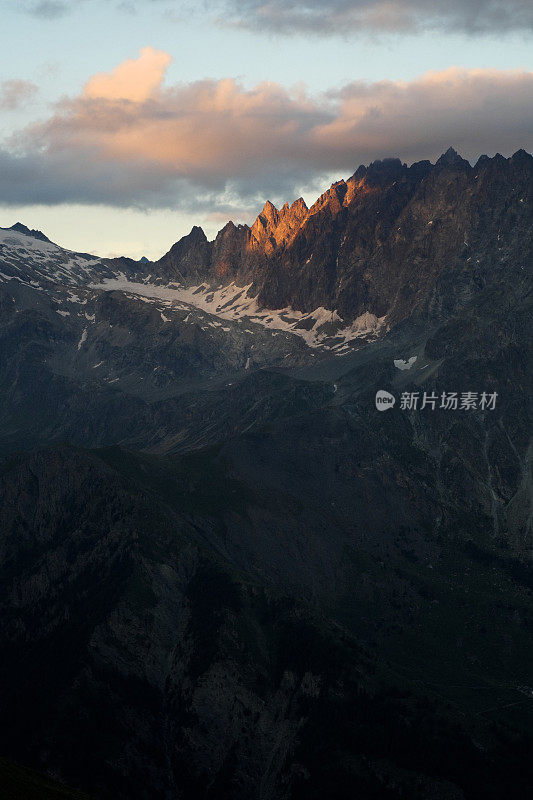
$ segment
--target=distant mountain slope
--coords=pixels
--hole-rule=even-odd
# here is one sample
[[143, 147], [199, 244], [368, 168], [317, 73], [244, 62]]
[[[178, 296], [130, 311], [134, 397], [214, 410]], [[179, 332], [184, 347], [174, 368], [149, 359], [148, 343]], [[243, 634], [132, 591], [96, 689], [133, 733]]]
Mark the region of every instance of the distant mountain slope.
[[[310, 210], [301, 201], [278, 210], [268, 203], [253, 227], [228, 225], [211, 244], [197, 227], [156, 264], [76, 254], [17, 230], [0, 231], [0, 752], [106, 800], [379, 800], [523, 800], [531, 784], [531, 688], [530, 672], [532, 508], [531, 415], [533, 228], [530, 155], [482, 159], [472, 168], [451, 150], [434, 165], [379, 162], [332, 187]], [[375, 407], [377, 391], [395, 400], [384, 412]]]
[[11, 458], [0, 475], [2, 658], [0, 673], [3, 751], [48, 769], [101, 798], [283, 798], [362, 797], [522, 800], [529, 781], [529, 675], [530, 571], [519, 557], [524, 545], [522, 481], [522, 432], [508, 441], [509, 406], [492, 421], [490, 416], [379, 415], [357, 391], [364, 373], [358, 370], [341, 381], [342, 402], [283, 420], [211, 448], [172, 458], [112, 449], [94, 452], [64, 448]]
[[[533, 158], [521, 150], [510, 159], [482, 157], [473, 168], [450, 149], [434, 166], [426, 162], [408, 167], [393, 159], [359, 168], [350, 180], [337, 182], [309, 209], [299, 201], [278, 211], [269, 202], [252, 227], [227, 225], [211, 243], [197, 227], [156, 264], [120, 259], [107, 260], [66, 250], [18, 224], [0, 231], [0, 394], [2, 398], [0, 453], [34, 441], [48, 443], [65, 438], [90, 445], [133, 441], [158, 446], [151, 421], [160, 413], [155, 403], [167, 402], [167, 419], [159, 441], [205, 440], [184, 418], [186, 402], [170, 400], [208, 387], [219, 391], [257, 369], [280, 369], [289, 373], [335, 354], [338, 359], [385, 335], [398, 342], [398, 322], [424, 327], [427, 335], [486, 291], [499, 292], [511, 309], [514, 294], [526, 291], [533, 264]], [[398, 347], [391, 359], [400, 361], [407, 355]], [[42, 400], [36, 414], [32, 402], [36, 393]], [[122, 405], [122, 416], [107, 412]]]
[[4, 800], [91, 800], [88, 796], [52, 781], [41, 774], [0, 758], [0, 797]]

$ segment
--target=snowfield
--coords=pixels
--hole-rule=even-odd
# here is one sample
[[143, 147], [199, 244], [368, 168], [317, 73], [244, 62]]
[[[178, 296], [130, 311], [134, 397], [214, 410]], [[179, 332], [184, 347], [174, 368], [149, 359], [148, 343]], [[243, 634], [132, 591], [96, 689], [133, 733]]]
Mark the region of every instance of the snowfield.
[[386, 317], [379, 318], [367, 312], [346, 326], [337, 311], [320, 307], [311, 312], [297, 311], [289, 307], [273, 310], [260, 307], [256, 297], [249, 294], [252, 284], [240, 288], [233, 282], [227, 286], [214, 289], [205, 283], [187, 288], [171, 283], [167, 285], [130, 281], [123, 272], [114, 277], [105, 279], [101, 282], [88, 284], [90, 289], [101, 291], [120, 291], [144, 301], [163, 301], [170, 308], [185, 310], [190, 307], [197, 308], [224, 320], [246, 320], [274, 331], [282, 331], [299, 336], [311, 347], [327, 349], [339, 353], [350, 348], [351, 341], [375, 339], [386, 323]]
[[[251, 294], [252, 284], [238, 286], [233, 282], [226, 286], [211, 287], [206, 283], [187, 287], [171, 282], [165, 286], [148, 275], [140, 280], [129, 280], [125, 273], [117, 270], [95, 257], [70, 251], [56, 245], [10, 229], [0, 229], [0, 282], [16, 281], [38, 291], [47, 290], [58, 304], [87, 305], [89, 293], [119, 291], [142, 302], [159, 304], [162, 322], [172, 322], [163, 311], [187, 311], [200, 310], [211, 316], [209, 327], [221, 327], [221, 320], [259, 325], [277, 335], [281, 332], [297, 336], [310, 347], [330, 351], [341, 357], [360, 343], [377, 338], [386, 325], [386, 319], [366, 312], [348, 325], [335, 310], [320, 307], [306, 313], [288, 307], [274, 310], [266, 309], [259, 305], [257, 295]], [[56, 311], [65, 318], [71, 313], [65, 308]], [[87, 320], [94, 322], [94, 314], [85, 314]], [[188, 323], [188, 314], [181, 323]]]

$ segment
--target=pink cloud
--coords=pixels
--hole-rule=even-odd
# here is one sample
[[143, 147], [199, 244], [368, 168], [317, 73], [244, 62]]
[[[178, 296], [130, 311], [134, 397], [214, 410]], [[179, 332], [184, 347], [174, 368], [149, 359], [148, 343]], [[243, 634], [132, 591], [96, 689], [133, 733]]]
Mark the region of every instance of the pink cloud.
[[[292, 90], [271, 82], [247, 89], [231, 78], [165, 86], [164, 76], [171, 59], [169, 54], [145, 47], [136, 59], [126, 61], [109, 74], [98, 74], [88, 81], [79, 97], [62, 102], [50, 120], [22, 131], [11, 144], [20, 158], [40, 157], [45, 172], [47, 163], [67, 172], [76, 164], [73, 179], [91, 184], [91, 198], [98, 194], [95, 175], [112, 172], [117, 194], [135, 192], [134, 204], [143, 204], [142, 187], [149, 184], [152, 199], [160, 181], [165, 204], [172, 195], [172, 180], [183, 189], [183, 180], [188, 184], [187, 197], [209, 191], [229, 195], [237, 205], [244, 197], [299, 186], [322, 174], [350, 174], [359, 163], [387, 156], [399, 156], [408, 161], [436, 157], [451, 144], [472, 160], [484, 152], [509, 152], [533, 146], [533, 72], [451, 68], [426, 74], [412, 81], [352, 82], [341, 90], [314, 96], [300, 88]], [[109, 197], [110, 186], [104, 186], [103, 196]]]
[[146, 100], [158, 89], [162, 82], [167, 68], [172, 60], [171, 56], [163, 51], [156, 50], [150, 47], [146, 47], [141, 50], [138, 59], [129, 59], [118, 66], [110, 73], [98, 73], [87, 82], [83, 90], [83, 96], [87, 98], [96, 98], [104, 100], [127, 100], [138, 103]]

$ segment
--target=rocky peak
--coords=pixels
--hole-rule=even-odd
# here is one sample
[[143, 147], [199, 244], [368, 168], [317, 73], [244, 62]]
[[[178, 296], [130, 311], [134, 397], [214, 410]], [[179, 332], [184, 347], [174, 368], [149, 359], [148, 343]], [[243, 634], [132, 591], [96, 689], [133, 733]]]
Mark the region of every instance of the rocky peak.
[[158, 261], [157, 265], [166, 276], [185, 282], [192, 278], [196, 279], [208, 266], [210, 255], [210, 245], [202, 228], [194, 225], [189, 234], [185, 235], [174, 244], [168, 253]]
[[204, 231], [203, 231], [202, 227], [194, 225], [188, 235], [189, 236], [184, 237], [183, 236], [184, 240], [188, 240], [192, 243], [193, 242], [207, 242], [207, 238]]
[[49, 238], [45, 235], [39, 230], [34, 229], [30, 229], [26, 226], [19, 222], [17, 222], [9, 229], [17, 232], [45, 242], [50, 242]]
[[511, 158], [511, 163], [515, 165], [531, 165], [533, 158], [529, 153], [523, 149], [520, 149], [514, 153]]
[[346, 181], [341, 180], [332, 184], [330, 188], [318, 198], [316, 202], [310, 207], [309, 214], [312, 215], [327, 209], [334, 215], [341, 209], [348, 189]]
[[250, 240], [251, 249], [263, 248], [266, 252], [270, 252], [280, 245], [286, 245], [292, 240], [307, 216], [308, 210], [303, 198], [298, 198], [290, 207], [287, 201], [279, 211], [270, 201], [266, 202], [264, 208], [255, 221], [251, 229]]
[[291, 213], [295, 216], [297, 215], [300, 216], [307, 214], [308, 208], [303, 198], [301, 197], [294, 201], [290, 208]]
[[173, 246], [169, 252], [173, 252], [182, 255], [189, 251], [196, 246], [207, 243], [207, 238], [202, 228], [198, 226], [193, 226], [190, 233], [180, 238]]
[[453, 147], [449, 147], [447, 151], [440, 156], [435, 166], [438, 168], [440, 167], [464, 170], [470, 170], [471, 168], [469, 162], [461, 157]]
[[233, 240], [238, 232], [238, 229], [232, 221], [228, 221], [224, 227], [218, 232], [215, 241], [215, 246], [220, 245], [220, 244], [229, 240]]
[[475, 164], [475, 169], [477, 170], [486, 166], [490, 163], [491, 159], [488, 155], [484, 154], [480, 156]]
[[236, 226], [231, 220], [219, 231], [213, 243], [215, 260], [222, 253], [226, 254], [232, 252], [237, 255], [246, 244], [251, 236], [251, 229], [246, 225], [240, 225]]
[[367, 168], [365, 165], [361, 164], [354, 173], [351, 177], [350, 180], [360, 181], [364, 178], [367, 172]]
[[382, 160], [376, 160], [369, 165], [364, 177], [365, 182], [368, 186], [375, 187], [387, 185], [401, 179], [408, 168], [397, 158], [387, 158]]
[[181, 257], [198, 247], [207, 243], [207, 238], [202, 228], [198, 226], [193, 226], [190, 233], [180, 238], [173, 246], [169, 252]]
[[290, 207], [289, 212], [285, 220], [285, 224], [294, 234], [300, 229], [307, 219], [309, 215], [309, 210], [304, 200], [300, 196]]
[[268, 200], [263, 209], [257, 217], [251, 228], [250, 239], [251, 248], [259, 248], [265, 245], [266, 241], [268, 240], [276, 226], [279, 219], [279, 215], [274, 205]]
[[[408, 170], [406, 165], [401, 162], [397, 157], [374, 161], [367, 167], [363, 165], [359, 166], [355, 173], [346, 181], [347, 190], [342, 205], [347, 206], [351, 203], [355, 196], [361, 193], [365, 194], [374, 189], [392, 184], [404, 178]], [[426, 163], [431, 167], [430, 162]]]
[[423, 178], [430, 173], [433, 168], [433, 166], [429, 160], [420, 160], [422, 161], [414, 162], [409, 168], [409, 172], [412, 177], [419, 179]]
[[363, 186], [367, 171], [367, 167], [363, 165], [360, 165], [353, 175], [346, 181], [347, 190], [343, 202], [343, 206], [348, 206]]
[[268, 200], [265, 204], [261, 213], [258, 217], [264, 217], [267, 222], [271, 224], [277, 224], [280, 215], [277, 209], [272, 202]]
[[[173, 263], [188, 281], [200, 279], [219, 283], [239, 280], [243, 286], [253, 280], [260, 291], [260, 300], [266, 308], [281, 308], [289, 305], [300, 310], [310, 310], [321, 306], [338, 309], [341, 314], [350, 319], [368, 310], [378, 317], [391, 313], [396, 321], [410, 313], [415, 300], [406, 292], [399, 292], [407, 279], [420, 286], [420, 259], [427, 265], [424, 287], [419, 289], [416, 302], [430, 290], [443, 265], [462, 261], [466, 229], [479, 230], [480, 242], [492, 235], [493, 227], [482, 230], [483, 215], [490, 206], [495, 190], [518, 203], [520, 211], [526, 213], [530, 196], [530, 174], [533, 169], [533, 157], [520, 150], [509, 160], [500, 155], [480, 158], [475, 169], [451, 147], [434, 165], [427, 160], [416, 162], [409, 167], [397, 158], [379, 160], [358, 168], [351, 178], [333, 183], [309, 209], [301, 197], [278, 208], [268, 200], [251, 228], [227, 223], [213, 243], [207, 243], [201, 228], [194, 229], [188, 237], [189, 249], [180, 259], [175, 251]], [[430, 260], [425, 254], [421, 241], [437, 254]]]

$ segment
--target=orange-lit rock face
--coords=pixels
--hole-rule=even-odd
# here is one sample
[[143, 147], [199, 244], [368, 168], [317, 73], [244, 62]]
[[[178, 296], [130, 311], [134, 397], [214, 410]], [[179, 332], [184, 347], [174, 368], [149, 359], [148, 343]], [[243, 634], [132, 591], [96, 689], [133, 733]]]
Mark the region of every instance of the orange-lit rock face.
[[287, 245], [292, 241], [308, 217], [309, 211], [303, 198], [299, 198], [291, 206], [287, 203], [278, 211], [272, 203], [268, 201], [252, 226], [248, 250], [261, 250], [268, 254], [281, 245]]
[[220, 279], [224, 277], [229, 273], [230, 269], [230, 264], [228, 260], [224, 259], [219, 261], [215, 264], [214, 270], [216, 277]]
[[279, 247], [289, 245], [295, 238], [301, 229], [314, 214], [327, 210], [334, 216], [344, 207], [350, 204], [356, 195], [366, 194], [372, 190], [366, 185], [364, 177], [354, 175], [347, 181], [341, 180], [335, 183], [324, 193], [317, 200], [309, 209], [301, 196], [291, 206], [287, 203], [279, 210], [268, 200], [263, 209], [256, 219], [250, 231], [250, 237], [247, 248], [251, 251], [259, 251], [269, 254]]
[[[529, 196], [533, 158], [523, 151], [508, 159], [498, 156], [483, 159], [474, 167], [450, 150], [434, 165], [424, 160], [409, 167], [398, 159], [375, 160], [368, 166], [360, 166], [348, 180], [334, 183], [308, 210], [303, 200], [278, 208], [267, 202], [252, 227], [228, 222], [211, 243], [198, 227], [177, 243], [154, 267], [154, 273], [193, 287], [203, 281], [214, 287], [234, 283], [240, 287], [253, 284], [253, 295], [262, 308], [312, 311], [318, 308], [335, 309], [342, 318], [352, 321], [369, 312], [377, 318], [387, 316], [387, 323], [400, 321], [427, 302], [446, 265], [464, 263], [468, 269], [473, 259], [465, 242], [491, 240], [494, 253], [500, 253], [499, 233], [502, 223], [495, 226], [492, 215], [492, 188], [498, 182], [498, 208], [504, 210], [509, 202], [518, 214], [525, 212]], [[522, 264], [518, 240], [513, 238], [517, 263]]]

